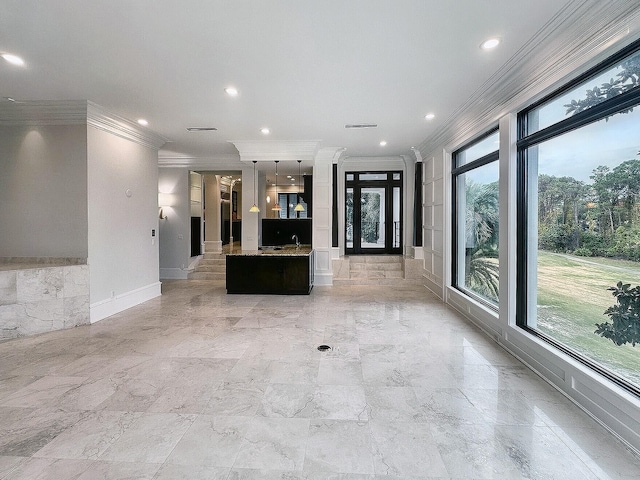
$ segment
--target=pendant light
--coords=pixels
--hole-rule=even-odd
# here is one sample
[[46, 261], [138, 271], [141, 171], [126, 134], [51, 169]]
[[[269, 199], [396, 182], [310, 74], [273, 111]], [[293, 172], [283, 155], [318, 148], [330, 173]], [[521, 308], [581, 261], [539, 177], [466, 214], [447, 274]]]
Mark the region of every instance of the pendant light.
[[275, 159], [275, 203], [273, 208], [272, 206], [272, 211], [277, 211], [277, 212], [281, 211], [281, 207], [279, 203], [279, 200], [277, 188], [278, 173], [278, 169], [277, 169], [279, 161]]
[[255, 160], [253, 161], [254, 169], [254, 186], [253, 190], [254, 196], [254, 202], [253, 206], [249, 209], [250, 212], [255, 213], [259, 213], [260, 211], [258, 206], [257, 205], [255, 200], [256, 196], [256, 165], [257, 161]]
[[294, 211], [298, 212], [302, 212], [305, 211], [304, 206], [301, 204], [300, 199], [301, 179], [301, 160], [296, 160], [298, 161], [299, 169], [299, 188], [297, 198], [298, 196], [298, 202], [294, 209]]

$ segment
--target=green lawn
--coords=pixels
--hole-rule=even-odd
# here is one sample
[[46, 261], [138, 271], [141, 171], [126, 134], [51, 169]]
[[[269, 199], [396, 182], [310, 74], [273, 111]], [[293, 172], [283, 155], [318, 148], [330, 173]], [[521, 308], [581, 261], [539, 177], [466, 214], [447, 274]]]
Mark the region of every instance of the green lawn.
[[615, 302], [615, 297], [606, 289], [620, 281], [634, 285], [640, 284], [640, 263], [616, 261], [610, 259], [577, 257], [540, 251], [538, 258], [538, 328], [555, 339], [604, 365], [640, 386], [640, 346], [616, 346], [612, 341], [595, 334], [595, 324], [607, 321], [609, 317], [602, 313]]

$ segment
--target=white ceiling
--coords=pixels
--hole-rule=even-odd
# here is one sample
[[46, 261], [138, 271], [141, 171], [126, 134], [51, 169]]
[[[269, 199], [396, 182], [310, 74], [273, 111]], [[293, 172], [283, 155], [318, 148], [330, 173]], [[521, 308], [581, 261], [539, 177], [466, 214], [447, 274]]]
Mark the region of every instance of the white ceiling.
[[[408, 155], [462, 108], [472, 95], [527, 44], [565, 5], [579, 2], [563, 0], [215, 0], [1, 0], [0, 5], [0, 52], [11, 52], [25, 58], [26, 67], [16, 67], [0, 61], [0, 95], [18, 100], [89, 100], [124, 118], [149, 120], [148, 128], [171, 140], [161, 149], [160, 156], [230, 160], [239, 157], [233, 141], [319, 141], [320, 147], [345, 147], [348, 156]], [[498, 34], [503, 43], [492, 52], [479, 49], [481, 41]], [[350, 123], [375, 123], [379, 127], [360, 130], [344, 128]], [[217, 127], [216, 132], [188, 133], [186, 127]], [[241, 93], [234, 99], [223, 90], [233, 84]], [[268, 138], [259, 132], [265, 125], [272, 131]], [[437, 117], [429, 122], [423, 116], [432, 111]], [[380, 148], [381, 139], [389, 143]]]

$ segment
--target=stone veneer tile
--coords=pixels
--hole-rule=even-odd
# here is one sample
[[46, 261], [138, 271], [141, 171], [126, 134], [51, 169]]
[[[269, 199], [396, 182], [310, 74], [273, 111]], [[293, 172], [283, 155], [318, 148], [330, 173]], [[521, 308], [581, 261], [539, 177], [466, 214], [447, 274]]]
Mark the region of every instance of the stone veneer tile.
[[16, 338], [19, 334], [18, 327], [18, 320], [26, 315], [26, 311], [24, 305], [12, 304], [14, 305], [0, 305], [0, 339]]
[[87, 294], [73, 297], [65, 297], [63, 300], [63, 322], [64, 328], [68, 328], [80, 325], [90, 324], [89, 305], [89, 295]]
[[64, 298], [75, 297], [89, 295], [89, 267], [86, 265], [80, 265], [78, 266], [72, 266], [62, 267], [64, 282], [63, 286], [64, 290]]
[[37, 302], [46, 300], [61, 299], [63, 296], [63, 290], [64, 282], [61, 268], [38, 268], [40, 269], [19, 270], [17, 273], [17, 299], [18, 303], [24, 303]]
[[17, 303], [17, 275], [16, 271], [0, 271], [0, 305], [9, 305]]
[[28, 335], [57, 330], [64, 328], [64, 299], [56, 299], [27, 303], [24, 305], [26, 312], [25, 317], [19, 319], [18, 331], [22, 335]]

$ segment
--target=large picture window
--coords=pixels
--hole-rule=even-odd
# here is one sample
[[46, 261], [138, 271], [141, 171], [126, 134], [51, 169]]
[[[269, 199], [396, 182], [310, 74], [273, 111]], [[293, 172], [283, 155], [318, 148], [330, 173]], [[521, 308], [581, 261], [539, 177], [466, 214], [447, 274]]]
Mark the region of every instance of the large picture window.
[[475, 298], [494, 307], [498, 305], [499, 281], [498, 244], [499, 221], [498, 192], [499, 171], [498, 166], [498, 152], [499, 132], [495, 131], [453, 153], [452, 173], [453, 189], [453, 252], [453, 283], [454, 287]]
[[518, 168], [519, 185], [518, 244], [518, 324], [527, 329], [618, 383], [636, 392], [640, 392], [640, 344], [640, 295], [640, 253], [640, 54], [635, 47], [618, 55], [604, 66], [588, 74], [557, 94], [528, 109], [519, 115]]

